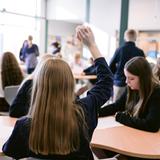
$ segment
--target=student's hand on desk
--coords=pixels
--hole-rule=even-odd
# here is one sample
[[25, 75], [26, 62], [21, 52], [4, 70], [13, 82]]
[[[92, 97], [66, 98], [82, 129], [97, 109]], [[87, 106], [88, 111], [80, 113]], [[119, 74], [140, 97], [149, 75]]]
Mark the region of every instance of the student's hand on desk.
[[115, 120], [119, 122], [124, 124], [126, 122], [124, 121], [130, 118], [130, 115], [126, 112], [116, 112], [115, 116]]

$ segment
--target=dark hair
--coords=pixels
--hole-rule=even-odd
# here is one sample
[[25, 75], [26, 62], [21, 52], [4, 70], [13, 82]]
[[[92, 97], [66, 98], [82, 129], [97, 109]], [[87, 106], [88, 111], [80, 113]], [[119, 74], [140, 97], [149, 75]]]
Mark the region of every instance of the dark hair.
[[126, 105], [128, 108], [130, 113], [131, 112], [133, 111], [133, 107], [139, 102], [141, 101], [140, 106], [139, 113], [141, 113], [144, 111], [145, 107], [146, 104], [149, 98], [152, 93], [153, 90], [157, 83], [153, 76], [151, 67], [147, 60], [143, 57], [135, 57], [131, 59], [125, 64], [124, 69], [125, 69], [132, 74], [138, 76], [140, 84], [139, 83], [140, 88], [139, 91], [131, 90], [128, 86], [128, 95]]
[[57, 49], [52, 53], [54, 54], [59, 53], [61, 51], [61, 47], [60, 43], [56, 41], [57, 42], [53, 42], [51, 45], [55, 47]]
[[61, 48], [61, 47], [60, 43], [56, 41], [57, 42], [54, 42], [50, 45], [52, 45], [56, 48]]
[[17, 85], [18, 85], [22, 82], [23, 78], [23, 75], [18, 63], [14, 55], [12, 54], [14, 53], [9, 52], [5, 52], [2, 57], [2, 70], [1, 74], [2, 78], [2, 86], [3, 90], [6, 86]]

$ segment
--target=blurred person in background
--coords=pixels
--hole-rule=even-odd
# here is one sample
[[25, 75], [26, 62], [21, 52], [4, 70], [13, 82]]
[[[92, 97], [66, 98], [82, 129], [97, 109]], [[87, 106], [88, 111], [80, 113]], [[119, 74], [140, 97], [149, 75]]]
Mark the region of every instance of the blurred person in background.
[[135, 44], [137, 38], [137, 34], [135, 30], [131, 29], [125, 31], [124, 36], [125, 43], [116, 50], [110, 62], [110, 64], [109, 66], [111, 70], [114, 75], [113, 98], [113, 102], [115, 102], [124, 92], [126, 88], [126, 79], [124, 73], [124, 66], [127, 61], [136, 56], [140, 56], [145, 57], [143, 50], [139, 49]]
[[33, 72], [38, 62], [37, 57], [38, 55], [39, 57], [39, 50], [37, 45], [32, 43], [33, 38], [30, 34], [28, 37], [27, 44], [23, 47], [22, 48], [22, 52], [21, 50], [22, 54], [21, 59], [24, 60], [24, 61], [26, 65], [27, 73], [29, 74]]

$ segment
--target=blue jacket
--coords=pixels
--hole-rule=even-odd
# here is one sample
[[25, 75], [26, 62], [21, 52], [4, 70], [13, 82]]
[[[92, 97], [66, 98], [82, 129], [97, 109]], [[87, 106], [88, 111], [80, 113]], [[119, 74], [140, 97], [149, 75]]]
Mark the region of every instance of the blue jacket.
[[14, 129], [10, 137], [5, 144], [4, 144], [2, 149], [5, 154], [16, 159], [20, 158], [31, 157], [43, 158], [45, 159], [49, 158], [53, 160], [93, 160], [92, 151], [91, 153], [90, 146], [90, 141], [94, 130], [97, 125], [98, 113], [100, 109], [101, 106], [110, 98], [112, 91], [113, 79], [112, 74], [104, 58], [99, 58], [95, 60], [95, 66], [97, 69], [97, 76], [98, 80], [97, 82], [91, 90], [87, 92], [87, 96], [81, 99], [78, 99], [76, 103], [77, 103], [83, 108], [85, 116], [86, 116], [86, 122], [88, 126], [88, 130], [86, 130], [86, 131], [89, 136], [89, 140], [87, 140], [85, 135], [81, 132], [82, 128], [80, 128], [80, 146], [79, 150], [76, 151], [67, 155], [46, 155], [48, 156], [34, 154], [30, 149], [29, 151], [29, 144], [28, 146], [30, 127], [31, 118], [27, 117], [24, 117], [18, 120], [17, 121], [15, 125]]
[[124, 73], [124, 66], [127, 61], [134, 57], [139, 56], [145, 57], [145, 56], [144, 52], [140, 49], [136, 47], [134, 42], [125, 42], [125, 44], [121, 47], [116, 50], [114, 54], [112, 60], [111, 58], [110, 64], [109, 66], [111, 70], [114, 75], [114, 85], [121, 87], [126, 86], [125, 80], [126, 80]]
[[[87, 75], [96, 75], [96, 68], [94, 64], [85, 69], [82, 71]], [[89, 80], [93, 86], [97, 81], [97, 79], [95, 79], [91, 80], [93, 79]]]

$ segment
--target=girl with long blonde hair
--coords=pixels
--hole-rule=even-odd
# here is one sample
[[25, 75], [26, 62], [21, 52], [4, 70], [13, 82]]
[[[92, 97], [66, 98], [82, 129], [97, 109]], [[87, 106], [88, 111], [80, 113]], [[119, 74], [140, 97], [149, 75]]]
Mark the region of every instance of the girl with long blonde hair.
[[105, 60], [100, 53], [96, 45], [93, 34], [90, 28], [82, 26], [77, 28], [77, 37], [86, 45], [87, 45], [95, 60], [95, 66], [97, 69], [97, 75], [98, 81], [92, 89], [88, 91], [87, 96], [82, 99], [75, 100], [74, 92], [75, 82], [72, 72], [68, 64], [61, 59], [54, 59], [52, 58], [48, 59], [41, 64], [33, 79], [33, 87], [32, 92], [30, 116], [24, 117], [17, 121], [12, 134], [3, 147], [3, 151], [5, 154], [14, 158], [35, 157], [44, 159], [69, 160], [93, 160], [93, 156], [90, 147], [90, 142], [92, 135], [97, 123], [98, 112], [100, 108], [110, 97], [112, 93], [112, 89], [113, 81], [112, 74]]

